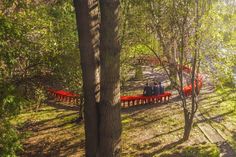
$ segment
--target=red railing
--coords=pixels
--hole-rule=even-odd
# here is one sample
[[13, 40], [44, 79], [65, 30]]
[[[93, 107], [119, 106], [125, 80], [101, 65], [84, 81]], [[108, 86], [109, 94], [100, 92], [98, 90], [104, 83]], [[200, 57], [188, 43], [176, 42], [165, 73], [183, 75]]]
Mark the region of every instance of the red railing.
[[[194, 81], [194, 88], [197, 89], [198, 89], [197, 93], [198, 92], [201, 90], [203, 82], [203, 78], [202, 75], [198, 74], [198, 75]], [[192, 86], [191, 84], [189, 85], [185, 85], [187, 86], [183, 87], [183, 91], [185, 95], [186, 96], [190, 96], [192, 93]], [[184, 71], [189, 74], [190, 72], [191, 74], [191, 68], [190, 68], [186, 66], [184, 66], [183, 68], [183, 72]]]
[[[166, 92], [163, 94], [151, 96], [136, 95], [130, 96], [121, 96], [120, 98], [121, 102], [121, 106], [122, 108], [126, 108], [132, 106], [140, 105], [148, 103], [149, 103], [168, 102], [172, 94], [170, 93], [172, 92]], [[80, 94], [75, 94], [71, 92], [69, 92], [62, 90], [56, 90], [52, 88], [49, 88], [48, 91], [49, 95], [54, 97], [55, 98], [59, 101], [70, 102], [78, 102]], [[200, 91], [202, 84], [203, 79], [201, 75], [199, 74], [196, 78], [194, 82], [195, 89], [197, 84], [198, 82], [198, 91]], [[190, 84], [191, 85], [186, 85], [183, 89], [185, 96], [190, 96], [192, 92], [192, 85]], [[183, 69], [186, 73], [191, 73], [191, 68], [184, 66]]]
[[77, 102], [79, 98], [79, 94], [77, 94], [70, 92], [62, 90], [57, 90], [52, 88], [48, 88], [48, 90], [47, 90], [49, 95], [56, 99], [56, 100], [66, 102]]
[[131, 106], [140, 105], [148, 103], [152, 103], [165, 102], [169, 101], [169, 99], [171, 95], [171, 93], [169, 92], [165, 92], [164, 94], [149, 96], [138, 95], [132, 96], [121, 96], [121, 107], [126, 108]]
[[[169, 101], [171, 94], [170, 92], [165, 92], [164, 94], [152, 96], [135, 95], [133, 96], [122, 96], [120, 97], [121, 101], [121, 107], [125, 108], [128, 107], [132, 106], [145, 104], [148, 103], [152, 103], [156, 102], [156, 103], [160, 102], [164, 102]], [[79, 98], [79, 95], [77, 94], [71, 93], [73, 92], [69, 92], [62, 90], [57, 90], [50, 88], [48, 90], [49, 95], [55, 98], [56, 100], [66, 102], [77, 102]]]

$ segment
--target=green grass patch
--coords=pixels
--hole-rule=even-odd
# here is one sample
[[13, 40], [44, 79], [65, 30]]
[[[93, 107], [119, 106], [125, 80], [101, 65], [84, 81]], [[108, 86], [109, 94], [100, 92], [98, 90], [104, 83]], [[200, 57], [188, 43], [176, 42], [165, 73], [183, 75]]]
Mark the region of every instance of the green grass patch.
[[160, 157], [219, 157], [220, 153], [220, 152], [217, 146], [213, 144], [208, 144], [204, 145], [200, 145], [192, 146], [185, 147], [178, 151], [174, 150], [167, 152], [166, 152], [162, 154], [158, 156]]
[[132, 118], [126, 117], [128, 118], [126, 118], [122, 120], [122, 124], [132, 123], [131, 122], [133, 121]]
[[201, 111], [206, 118], [208, 118], [208, 122], [229, 142], [232, 147], [236, 150], [236, 141], [235, 143], [236, 137], [236, 88], [225, 87], [223, 88], [217, 88], [214, 92], [207, 94], [203, 95], [204, 99], [205, 100], [201, 101], [199, 110]]

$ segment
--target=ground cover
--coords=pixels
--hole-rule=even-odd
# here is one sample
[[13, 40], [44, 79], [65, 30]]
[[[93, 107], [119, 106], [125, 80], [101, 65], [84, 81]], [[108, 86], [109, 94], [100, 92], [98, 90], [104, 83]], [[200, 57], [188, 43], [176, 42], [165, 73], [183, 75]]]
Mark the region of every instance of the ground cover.
[[[205, 85], [200, 100], [199, 111], [210, 120], [200, 122], [196, 118], [191, 135], [190, 140], [186, 142], [182, 143], [181, 139], [183, 134], [183, 117], [182, 108], [178, 99], [175, 93], [169, 103], [161, 104], [150, 104], [128, 108], [122, 110], [122, 124], [123, 128], [122, 137], [122, 156], [127, 157], [149, 157], [153, 156], [168, 157], [205, 157], [212, 157], [219, 156], [219, 150], [214, 144], [210, 144], [209, 140], [205, 136], [203, 132], [198, 127], [197, 123], [210, 123], [220, 131], [222, 127], [217, 126], [223, 125], [231, 126], [230, 134], [225, 135], [232, 145], [234, 146], [235, 136], [233, 131], [236, 129], [235, 125], [235, 111], [233, 114], [232, 112], [234, 100], [231, 102], [231, 98], [235, 98], [234, 95], [229, 96], [226, 94], [218, 93], [222, 91], [215, 91], [212, 87]], [[36, 112], [23, 113], [11, 121], [22, 132], [26, 132], [26, 137], [23, 141], [24, 147], [24, 151], [18, 155], [24, 157], [41, 156], [43, 157], [48, 156], [65, 157], [76, 156], [74, 157], [84, 156], [84, 127], [83, 122], [78, 122], [78, 108], [74, 105], [66, 104], [52, 101], [48, 101]], [[128, 83], [128, 87], [126, 89], [126, 94], [140, 94], [142, 91], [142, 85], [139, 80], [133, 80]], [[153, 81], [154, 78], [161, 80], [166, 78], [161, 78], [157, 75], [153, 76], [146, 72], [146, 81]], [[223, 117], [218, 114], [222, 114], [227, 118], [220, 119], [221, 124], [216, 123], [215, 120], [219, 120], [218, 118], [211, 118], [215, 116]], [[223, 95], [227, 95], [230, 99], [226, 99]], [[229, 114], [223, 114], [228, 112], [231, 112]]]
[[[126, 157], [147, 156], [155, 156], [173, 152], [174, 155], [176, 149], [184, 151], [187, 146], [197, 145], [203, 143], [208, 143], [202, 132], [195, 125], [189, 141], [181, 144], [180, 140], [183, 133], [183, 118], [180, 106], [175, 102], [171, 102], [167, 104], [153, 104], [135, 107], [123, 110], [122, 111], [122, 122], [123, 126], [122, 141], [122, 155]], [[12, 122], [18, 126], [21, 131], [25, 131], [28, 133], [28, 137], [23, 141], [24, 145], [24, 152], [19, 154], [24, 157], [31, 156], [84, 156], [84, 137], [83, 122], [78, 123], [76, 119], [78, 116], [76, 109], [66, 105], [67, 104], [52, 104], [51, 102], [50, 106], [45, 104], [37, 113], [33, 112], [21, 114], [17, 119]]]
[[227, 87], [223, 88], [211, 88], [211, 89], [207, 91], [203, 91], [203, 95], [201, 101], [201, 105], [199, 109], [199, 110], [205, 118], [206, 117], [208, 123], [212, 125], [220, 134], [225, 140], [229, 142], [229, 143], [235, 151], [236, 149], [236, 89], [231, 87]]

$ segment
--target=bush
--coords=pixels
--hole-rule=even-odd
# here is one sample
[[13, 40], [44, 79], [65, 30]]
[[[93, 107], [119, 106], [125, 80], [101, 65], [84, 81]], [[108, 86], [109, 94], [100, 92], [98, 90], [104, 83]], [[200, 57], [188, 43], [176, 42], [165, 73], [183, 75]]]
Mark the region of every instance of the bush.
[[0, 120], [0, 154], [1, 157], [15, 157], [17, 152], [21, 150], [22, 150], [22, 146], [20, 142], [20, 137], [18, 132], [9, 122], [5, 120], [5, 121]]
[[23, 99], [18, 95], [16, 90], [14, 86], [10, 85], [4, 84], [0, 82], [0, 157], [12, 157], [16, 156], [16, 152], [22, 150], [22, 146], [20, 142], [20, 138], [19, 133], [16, 129], [15, 127], [10, 124], [10, 119], [14, 117], [19, 114], [21, 108], [24, 103]]

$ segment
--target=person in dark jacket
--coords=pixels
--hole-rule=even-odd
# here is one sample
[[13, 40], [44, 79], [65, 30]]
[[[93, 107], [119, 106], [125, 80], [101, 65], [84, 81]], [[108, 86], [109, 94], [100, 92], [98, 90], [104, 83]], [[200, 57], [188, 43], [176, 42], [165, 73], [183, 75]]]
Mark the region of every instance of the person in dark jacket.
[[164, 94], [164, 90], [165, 92], [164, 85], [163, 87], [160, 81], [159, 84], [159, 92], [160, 94]]
[[151, 96], [152, 94], [152, 87], [148, 84], [150, 83], [146, 83], [146, 84], [143, 91], [143, 95], [146, 96]]
[[159, 95], [160, 94], [158, 85], [155, 81], [154, 83], [153, 90], [153, 95]]

